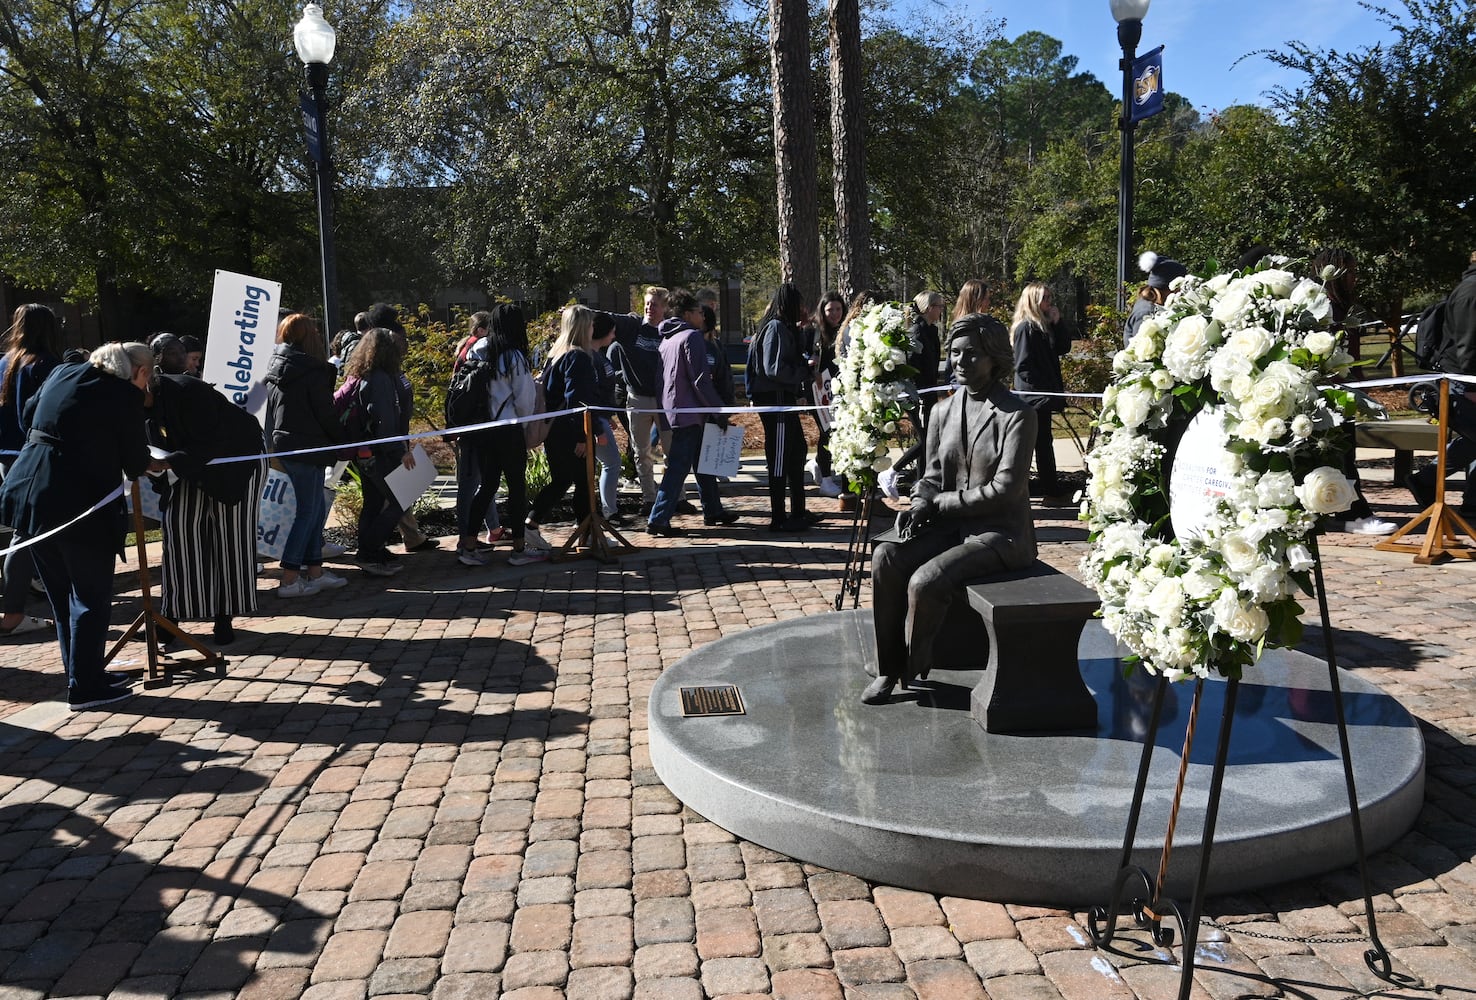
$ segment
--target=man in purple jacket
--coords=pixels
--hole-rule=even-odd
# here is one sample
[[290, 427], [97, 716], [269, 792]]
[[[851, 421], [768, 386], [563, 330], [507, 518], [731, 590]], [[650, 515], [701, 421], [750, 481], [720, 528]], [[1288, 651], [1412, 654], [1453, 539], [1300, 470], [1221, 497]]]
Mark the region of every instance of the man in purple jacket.
[[[692, 409], [718, 409], [724, 405], [715, 387], [702, 333], [703, 317], [700, 303], [690, 292], [677, 289], [668, 300], [669, 317], [659, 325], [661, 340], [659, 351], [662, 364], [662, 404], [673, 433], [664, 472], [647, 526], [649, 534], [679, 537], [687, 532], [670, 524], [689, 474], [697, 463], [701, 450], [704, 425], [710, 421], [725, 429], [728, 424], [727, 415], [681, 412]], [[722, 510], [716, 477], [697, 472], [696, 476], [705, 525], [729, 525], [739, 519], [738, 513]]]

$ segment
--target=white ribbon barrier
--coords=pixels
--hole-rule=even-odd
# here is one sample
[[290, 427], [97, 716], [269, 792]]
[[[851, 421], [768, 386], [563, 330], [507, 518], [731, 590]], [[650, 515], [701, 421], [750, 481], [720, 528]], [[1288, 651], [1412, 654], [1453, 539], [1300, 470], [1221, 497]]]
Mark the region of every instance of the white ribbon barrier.
[[[431, 438], [465, 434], [498, 427], [517, 426], [537, 420], [551, 419], [589, 411], [612, 413], [664, 413], [736, 415], [746, 413], [799, 413], [834, 409], [814, 404], [728, 406], [713, 408], [625, 408], [606, 406], [577, 407], [520, 417], [507, 418], [407, 435], [396, 435], [347, 444], [266, 454], [220, 457], [208, 463], [212, 465], [326, 453], [340, 453], [347, 447], [361, 447], [398, 442], [411, 442]], [[1342, 387], [1358, 389], [1437, 382], [1443, 379], [1460, 383], [1463, 377], [1437, 373], [1416, 376], [1404, 376], [1339, 383]], [[0, 551], [0, 557], [65, 529], [123, 494], [121, 486], [88, 511], [64, 525]], [[1026, 395], [1086, 399], [1102, 399], [1103, 393], [1053, 392], [1030, 390]], [[952, 392], [957, 388], [951, 384], [918, 390], [919, 394]], [[16, 455], [15, 451], [0, 451], [0, 455]]]
[[120, 485], [86, 511], [64, 524], [48, 530], [39, 535], [17, 542], [12, 543], [9, 547], [0, 550], [0, 558], [13, 551], [18, 551], [66, 530], [123, 496], [124, 486]]

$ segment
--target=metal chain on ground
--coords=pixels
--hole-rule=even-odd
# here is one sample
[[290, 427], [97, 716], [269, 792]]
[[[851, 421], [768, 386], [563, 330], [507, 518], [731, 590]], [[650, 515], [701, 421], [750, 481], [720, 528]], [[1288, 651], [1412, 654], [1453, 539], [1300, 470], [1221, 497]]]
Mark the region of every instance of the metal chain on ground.
[[1282, 935], [1246, 929], [1238, 925], [1225, 925], [1209, 917], [1201, 917], [1201, 924], [1229, 933], [1233, 933], [1257, 939], [1306, 944], [1348, 944], [1368, 940], [1368, 935], [1356, 933], [1339, 936], [1302, 937], [1291, 935]]

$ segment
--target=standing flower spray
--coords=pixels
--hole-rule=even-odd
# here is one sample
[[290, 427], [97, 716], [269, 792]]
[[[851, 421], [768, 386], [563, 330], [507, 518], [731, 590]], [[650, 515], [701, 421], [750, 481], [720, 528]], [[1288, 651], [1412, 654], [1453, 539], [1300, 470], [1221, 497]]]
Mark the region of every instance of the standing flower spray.
[[[1091, 544], [1081, 563], [1083, 576], [1100, 594], [1104, 624], [1152, 672], [1176, 678], [1217, 674], [1236, 677], [1264, 648], [1294, 645], [1302, 634], [1296, 590], [1311, 593], [1312, 552], [1306, 542], [1321, 517], [1346, 510], [1354, 498], [1353, 484], [1340, 472], [1347, 422], [1357, 414], [1355, 394], [1334, 384], [1353, 360], [1328, 326], [1329, 304], [1320, 282], [1275, 267], [1200, 280], [1190, 275], [1178, 280], [1164, 311], [1145, 320], [1128, 347], [1116, 355], [1099, 422], [1101, 434], [1087, 461], [1090, 477], [1082, 519], [1089, 524]], [[1187, 427], [1200, 416], [1216, 423], [1212, 437], [1222, 451], [1203, 516], [1190, 532], [1171, 520], [1169, 471]]]
[[903, 309], [899, 303], [890, 302], [871, 305], [848, 325], [848, 342], [838, 359], [839, 375], [833, 380], [832, 427], [829, 447], [835, 472], [846, 477], [849, 491], [865, 497], [876, 485], [878, 473], [890, 467], [889, 446], [906, 411], [916, 405], [917, 393], [912, 377], [917, 373], [906, 360], [921, 347], [908, 333]]

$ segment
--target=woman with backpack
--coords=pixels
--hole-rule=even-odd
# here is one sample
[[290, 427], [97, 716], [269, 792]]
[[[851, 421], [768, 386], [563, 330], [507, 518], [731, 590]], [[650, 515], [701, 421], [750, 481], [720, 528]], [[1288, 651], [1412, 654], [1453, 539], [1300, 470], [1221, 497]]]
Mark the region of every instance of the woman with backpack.
[[[459, 526], [458, 563], [470, 566], [487, 565], [488, 557], [477, 548], [477, 530], [494, 504], [500, 480], [507, 480], [507, 523], [511, 525], [513, 553], [508, 562], [512, 565], [522, 565], [547, 559], [546, 546], [528, 545], [525, 525], [527, 452], [522, 424], [514, 424], [477, 431], [467, 437], [477, 465], [480, 483], [469, 505], [464, 523]], [[526, 321], [519, 306], [499, 303], [489, 312], [485, 335], [469, 349], [464, 364], [475, 365], [480, 373], [472, 382], [473, 387], [483, 378], [486, 385], [486, 419], [494, 421], [531, 416], [536, 412], [536, 389], [522, 345], [526, 345]]]
[[[752, 403], [759, 406], [794, 406], [802, 384], [811, 377], [809, 366], [802, 354], [800, 327], [808, 315], [803, 295], [795, 285], [786, 282], [777, 289], [763, 317], [763, 327], [751, 342], [746, 371], [747, 393]], [[806, 511], [803, 476], [807, 448], [797, 411], [779, 412], [761, 411], [771, 512], [770, 530], [777, 533], [803, 532], [819, 519]], [[786, 517], [786, 493], [790, 504]]]
[[[402, 415], [400, 384], [402, 355], [392, 331], [380, 326], [366, 331], [346, 363], [347, 382], [338, 392], [353, 392], [362, 417], [366, 441], [406, 434], [408, 415]], [[402, 570], [385, 544], [404, 511], [383, 478], [398, 464], [411, 469], [416, 463], [404, 439], [377, 443], [366, 448], [368, 455], [353, 460], [360, 479], [362, 503], [358, 524], [358, 550], [355, 556], [365, 574], [389, 578]]]
[[[542, 376], [547, 409], [553, 411], [601, 405], [592, 344], [594, 313], [583, 305], [570, 305], [562, 312], [559, 335], [550, 350], [549, 363]], [[591, 444], [586, 440], [583, 411], [554, 418], [544, 444], [551, 481], [538, 495], [526, 522], [527, 544], [545, 549], [549, 547], [539, 531], [539, 524], [572, 486], [575, 518], [581, 520], [590, 514], [590, 486], [586, 472], [586, 453]], [[592, 414], [596, 445], [608, 437], [607, 421], [597, 410]]]
[[[472, 501], [480, 487], [481, 474], [473, 435], [457, 435], [452, 442], [456, 461], [456, 511], [458, 531], [461, 536], [472, 534], [474, 539], [471, 551], [483, 552], [492, 548], [508, 534], [499, 521], [496, 503], [488, 505], [484, 520], [473, 525], [469, 516]], [[468, 354], [487, 334], [491, 313], [487, 311], [478, 311], [469, 316], [468, 335], [456, 345], [453, 358], [452, 379], [446, 396], [444, 417], [446, 429], [486, 420], [486, 393], [482, 391], [480, 402], [474, 405], [456, 402], [458, 390], [467, 380], [463, 367]], [[484, 525], [487, 532], [486, 541], [482, 541], [479, 534]], [[463, 407], [473, 414], [473, 419], [464, 419]], [[457, 557], [467, 548], [458, 542]]]

